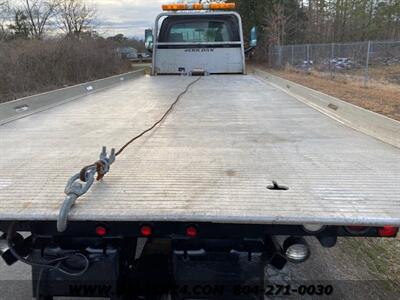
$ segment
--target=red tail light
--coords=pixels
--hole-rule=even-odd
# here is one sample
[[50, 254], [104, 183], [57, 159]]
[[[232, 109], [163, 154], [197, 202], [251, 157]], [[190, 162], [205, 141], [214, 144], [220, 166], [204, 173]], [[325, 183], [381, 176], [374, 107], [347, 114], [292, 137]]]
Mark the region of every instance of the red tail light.
[[96, 234], [96, 235], [101, 236], [101, 237], [106, 235], [107, 233], [107, 229], [105, 227], [101, 226], [97, 226], [95, 230]]
[[381, 237], [395, 237], [397, 234], [399, 230], [399, 228], [398, 227], [388, 226], [384, 226], [378, 229], [378, 235]]
[[142, 236], [147, 237], [151, 236], [153, 232], [152, 227], [151, 227], [147, 225], [143, 225], [140, 229], [140, 232]]
[[197, 236], [198, 235], [198, 231], [196, 227], [194, 226], [190, 226], [186, 228], [186, 235], [189, 237], [193, 238]]

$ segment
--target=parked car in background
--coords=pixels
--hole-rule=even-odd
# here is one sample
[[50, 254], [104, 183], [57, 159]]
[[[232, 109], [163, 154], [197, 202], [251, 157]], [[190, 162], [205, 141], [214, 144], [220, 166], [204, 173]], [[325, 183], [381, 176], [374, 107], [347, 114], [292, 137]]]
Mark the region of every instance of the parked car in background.
[[126, 59], [137, 59], [138, 57], [138, 53], [137, 49], [136, 49], [132, 47], [119, 47], [121, 48], [117, 48], [117, 52], [120, 56], [121, 58]]

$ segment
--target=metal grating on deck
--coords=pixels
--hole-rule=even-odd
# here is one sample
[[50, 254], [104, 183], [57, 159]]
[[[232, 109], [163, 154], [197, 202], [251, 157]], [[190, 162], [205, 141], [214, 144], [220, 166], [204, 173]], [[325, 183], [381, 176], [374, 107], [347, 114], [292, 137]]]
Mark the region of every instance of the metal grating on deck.
[[[252, 76], [211, 76], [202, 78], [182, 99], [168, 119], [155, 131], [149, 134], [120, 156], [103, 182], [96, 183], [88, 194], [78, 200], [70, 216], [70, 220], [124, 220], [195, 221], [298, 224], [306, 223], [343, 224], [400, 225], [400, 150], [342, 125]], [[193, 78], [167, 77], [144, 77], [37, 114], [0, 126], [0, 220], [56, 220], [64, 196], [63, 192], [67, 179], [86, 165], [97, 159], [102, 145], [119, 148], [131, 137], [149, 126], [162, 115], [174, 99]], [[288, 187], [289, 191], [271, 191], [266, 188], [273, 180]]]

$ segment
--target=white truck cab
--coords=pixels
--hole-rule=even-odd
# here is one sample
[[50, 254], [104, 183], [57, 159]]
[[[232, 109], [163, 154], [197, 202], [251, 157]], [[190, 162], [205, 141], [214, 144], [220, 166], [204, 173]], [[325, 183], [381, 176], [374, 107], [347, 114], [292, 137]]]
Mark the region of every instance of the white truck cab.
[[220, 3], [215, 7], [200, 3], [195, 4], [164, 5], [162, 9], [167, 10], [159, 15], [156, 19], [152, 38], [146, 42], [147, 47], [153, 51], [153, 60], [152, 71], [153, 75], [189, 74], [201, 72], [205, 74], [245, 74], [246, 70], [245, 63], [245, 52], [241, 17], [237, 12], [225, 10], [234, 8], [233, 3]]

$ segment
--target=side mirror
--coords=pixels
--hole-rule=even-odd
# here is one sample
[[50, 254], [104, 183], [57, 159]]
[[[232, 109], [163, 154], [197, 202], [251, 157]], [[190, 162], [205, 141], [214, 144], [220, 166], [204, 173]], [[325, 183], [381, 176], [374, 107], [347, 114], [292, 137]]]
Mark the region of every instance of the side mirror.
[[253, 27], [250, 32], [250, 41], [249, 43], [250, 47], [256, 47], [257, 45], [258, 39], [257, 35], [257, 31], [256, 27]]
[[146, 37], [145, 44], [146, 49], [151, 52], [153, 49], [153, 35], [151, 35], [153, 34], [149, 35]]

